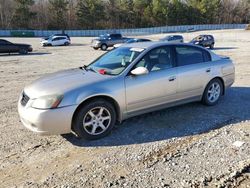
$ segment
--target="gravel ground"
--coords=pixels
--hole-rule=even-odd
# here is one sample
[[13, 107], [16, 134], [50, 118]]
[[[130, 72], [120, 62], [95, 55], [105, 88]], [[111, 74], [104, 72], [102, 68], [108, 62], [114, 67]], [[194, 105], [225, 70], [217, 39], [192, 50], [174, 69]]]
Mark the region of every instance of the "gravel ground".
[[[155, 187], [250, 187], [250, 78], [250, 31], [238, 30], [213, 31], [188, 33], [183, 34], [185, 39], [189, 40], [200, 33], [212, 33], [216, 38], [215, 53], [230, 56], [234, 61], [236, 68], [236, 80], [233, 86], [222, 99], [217, 106], [207, 107], [199, 103], [193, 103], [143, 115], [129, 119], [116, 126], [111, 135], [100, 140], [88, 141], [76, 138], [73, 134], [42, 137], [30, 132], [21, 125], [17, 111], [17, 102], [19, 94], [25, 85], [46, 74], [64, 69], [78, 67], [89, 62], [103, 53], [101, 50], [95, 51], [89, 47], [90, 38], [72, 38], [72, 45], [67, 47], [50, 47], [46, 48], [40, 47], [38, 38], [9, 38], [10, 41], [33, 44], [34, 52], [29, 55], [0, 55], [0, 140], [0, 187], [140, 187], [144, 188]], [[142, 36], [150, 39], [157, 40], [165, 35], [158, 35]]]

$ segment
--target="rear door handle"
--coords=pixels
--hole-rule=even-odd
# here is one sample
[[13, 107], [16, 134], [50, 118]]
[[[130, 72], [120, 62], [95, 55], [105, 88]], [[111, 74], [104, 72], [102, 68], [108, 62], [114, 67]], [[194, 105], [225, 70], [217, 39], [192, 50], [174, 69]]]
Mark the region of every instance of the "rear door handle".
[[206, 70], [207, 73], [211, 72], [211, 68], [209, 68], [207, 69]]
[[169, 78], [169, 81], [174, 81], [176, 78], [176, 76], [173, 76]]

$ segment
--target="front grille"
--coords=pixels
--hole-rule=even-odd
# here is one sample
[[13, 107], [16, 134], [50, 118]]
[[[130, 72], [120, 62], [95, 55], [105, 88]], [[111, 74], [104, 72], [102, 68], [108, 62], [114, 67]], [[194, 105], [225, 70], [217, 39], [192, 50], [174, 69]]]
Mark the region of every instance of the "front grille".
[[22, 106], [25, 106], [28, 102], [30, 98], [23, 92], [22, 95], [21, 102]]

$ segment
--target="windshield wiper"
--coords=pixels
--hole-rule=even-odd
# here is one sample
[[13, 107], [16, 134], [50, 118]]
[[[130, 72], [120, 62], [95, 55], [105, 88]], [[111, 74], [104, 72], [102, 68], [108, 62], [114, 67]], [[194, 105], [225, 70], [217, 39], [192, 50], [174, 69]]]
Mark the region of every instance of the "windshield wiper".
[[81, 66], [83, 67], [79, 67], [79, 69], [83, 70], [87, 70], [87, 66], [85, 65]]
[[87, 72], [89, 70], [96, 73], [96, 71], [91, 67], [86, 68]]

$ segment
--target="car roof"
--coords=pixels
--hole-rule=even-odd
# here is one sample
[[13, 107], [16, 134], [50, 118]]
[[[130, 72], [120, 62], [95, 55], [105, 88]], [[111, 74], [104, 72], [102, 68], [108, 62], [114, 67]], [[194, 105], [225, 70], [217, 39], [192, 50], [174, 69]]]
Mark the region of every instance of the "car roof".
[[177, 37], [175, 36], [179, 37], [182, 37], [182, 35], [168, 35], [165, 37]]
[[53, 36], [52, 38], [54, 39], [55, 38], [69, 38], [66, 36]]
[[137, 48], [141, 48], [145, 49], [158, 47], [163, 46], [179, 45], [186, 46], [190, 46], [199, 47], [199, 46], [187, 43], [171, 43], [163, 41], [156, 41], [154, 42], [145, 42], [131, 43], [127, 43], [122, 46], [122, 47]]
[[202, 35], [198, 35], [201, 36], [209, 36], [213, 37], [213, 35], [208, 35], [204, 34]]

